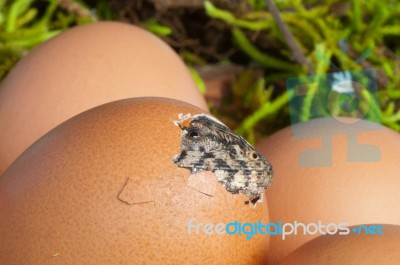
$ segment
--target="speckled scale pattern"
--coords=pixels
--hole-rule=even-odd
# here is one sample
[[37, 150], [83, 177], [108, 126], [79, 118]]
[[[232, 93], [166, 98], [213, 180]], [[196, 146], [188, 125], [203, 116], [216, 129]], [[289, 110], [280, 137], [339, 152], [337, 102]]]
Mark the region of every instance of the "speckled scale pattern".
[[262, 154], [258, 152], [243, 138], [237, 135], [226, 126], [214, 118], [206, 114], [184, 115], [180, 113], [179, 120], [174, 123], [182, 129], [181, 138], [180, 153], [173, 158], [174, 163], [180, 167], [187, 168], [193, 173], [199, 172], [205, 170], [212, 171], [215, 175], [218, 181], [224, 186], [226, 190], [234, 194], [240, 193], [245, 194], [252, 203], [262, 202], [264, 191], [271, 184], [273, 175], [272, 166]]

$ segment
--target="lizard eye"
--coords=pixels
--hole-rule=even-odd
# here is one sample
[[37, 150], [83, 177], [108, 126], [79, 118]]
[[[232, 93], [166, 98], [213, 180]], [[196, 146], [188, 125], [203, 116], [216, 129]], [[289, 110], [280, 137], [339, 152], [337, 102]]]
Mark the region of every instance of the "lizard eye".
[[201, 134], [198, 129], [190, 129], [188, 132], [187, 137], [192, 140], [198, 140], [201, 136]]
[[253, 152], [251, 155], [251, 156], [253, 159], [257, 159], [258, 157], [257, 153]]

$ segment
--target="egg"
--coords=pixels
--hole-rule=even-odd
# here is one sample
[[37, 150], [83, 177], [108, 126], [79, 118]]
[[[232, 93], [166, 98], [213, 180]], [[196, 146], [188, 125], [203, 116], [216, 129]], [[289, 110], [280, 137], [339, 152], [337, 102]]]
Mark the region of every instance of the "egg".
[[[258, 149], [268, 157], [274, 169], [274, 180], [267, 193], [271, 222], [284, 224], [297, 222], [305, 224], [321, 222], [322, 225], [344, 223], [348, 225], [356, 225], [366, 223], [382, 223], [400, 225], [400, 205], [396, 202], [400, 201], [400, 185], [398, 155], [400, 148], [400, 135], [394, 131], [367, 121], [348, 118], [339, 119], [329, 118], [320, 118], [283, 129], [262, 142], [258, 145]], [[283, 240], [281, 236], [272, 236], [269, 261], [271, 265], [278, 264], [288, 254], [306, 242], [320, 234], [301, 233], [289, 235]]]
[[[197, 264], [265, 264], [269, 247], [269, 236], [260, 234], [249, 237], [239, 228], [238, 224], [268, 223], [268, 212], [266, 203], [255, 206], [246, 203], [244, 195], [232, 194], [225, 189], [211, 172], [191, 174], [188, 169], [179, 167], [173, 163], [173, 157], [180, 152], [181, 129], [174, 124], [180, 113], [205, 113], [202, 109], [181, 101], [163, 98], [146, 97], [121, 100], [102, 105], [82, 113], [56, 127], [28, 148], [8, 169], [0, 179], [0, 259], [2, 264]], [[237, 222], [230, 231], [238, 233], [231, 235], [222, 231], [224, 225]]]
[[112, 101], [131, 97], [154, 96], [178, 99], [195, 105], [207, 111], [207, 106], [204, 99], [191, 77], [187, 68], [173, 50], [157, 37], [144, 30], [132, 25], [115, 22], [100, 22], [88, 25], [80, 26], [71, 29], [37, 47], [18, 63], [2, 83], [0, 89], [0, 174], [27, 148], [35, 141], [47, 132], [64, 121], [90, 108]]
[[[353, 265], [373, 265], [377, 264], [384, 265], [395, 265], [399, 264], [400, 256], [400, 226], [392, 225], [374, 225], [381, 228], [382, 234], [351, 233], [348, 235], [327, 235], [318, 237], [303, 245], [290, 254], [280, 265], [336, 265], [340, 264]], [[359, 229], [359, 227], [354, 228]]]

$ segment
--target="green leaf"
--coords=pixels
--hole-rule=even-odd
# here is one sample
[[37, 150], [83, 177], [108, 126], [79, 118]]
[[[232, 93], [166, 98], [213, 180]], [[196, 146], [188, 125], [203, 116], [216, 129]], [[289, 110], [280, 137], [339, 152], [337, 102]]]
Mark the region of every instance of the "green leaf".
[[166, 26], [160, 24], [157, 20], [153, 19], [152, 19], [145, 21], [145, 25], [146, 29], [155, 34], [161, 36], [167, 36], [172, 34], [172, 29]]
[[203, 80], [199, 74], [194, 68], [190, 67], [189, 66], [189, 70], [192, 77], [193, 78], [196, 85], [201, 93], [204, 94], [206, 91], [206, 86]]
[[250, 57], [261, 65], [268, 68], [284, 70], [295, 72], [299, 70], [299, 67], [291, 63], [284, 60], [281, 60], [269, 55], [262, 52], [251, 43], [243, 32], [239, 28], [235, 27], [232, 30], [232, 34], [235, 41], [240, 48]]
[[32, 2], [32, 0], [17, 0], [11, 5], [6, 21], [5, 31], [8, 32], [12, 32], [16, 30], [17, 28], [17, 20], [20, 15], [24, 13], [28, 9]]

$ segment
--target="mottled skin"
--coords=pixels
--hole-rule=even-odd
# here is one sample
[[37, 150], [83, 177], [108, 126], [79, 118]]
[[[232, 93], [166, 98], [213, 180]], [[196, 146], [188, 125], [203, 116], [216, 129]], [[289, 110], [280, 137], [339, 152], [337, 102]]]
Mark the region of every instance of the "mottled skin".
[[271, 165], [262, 154], [258, 152], [243, 138], [237, 135], [224, 125], [215, 119], [205, 114], [199, 114], [192, 116], [188, 115], [179, 115], [180, 120], [174, 123], [182, 129], [181, 140], [180, 153], [173, 158], [173, 162], [180, 167], [187, 168], [193, 173], [205, 170], [214, 172], [219, 182], [231, 193], [241, 193], [247, 195], [250, 201], [254, 203], [258, 202], [262, 202], [264, 189], [268, 187], [271, 183], [273, 174]]

